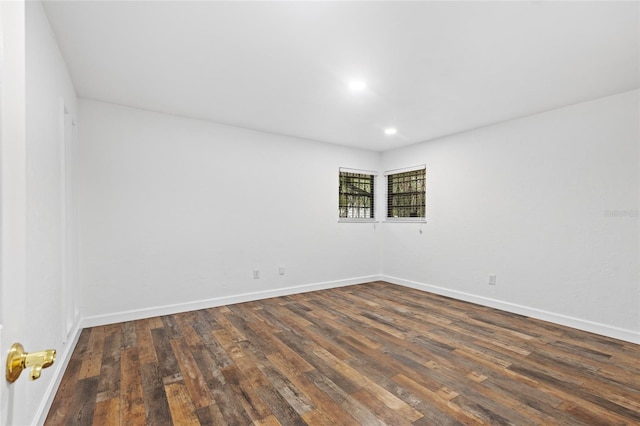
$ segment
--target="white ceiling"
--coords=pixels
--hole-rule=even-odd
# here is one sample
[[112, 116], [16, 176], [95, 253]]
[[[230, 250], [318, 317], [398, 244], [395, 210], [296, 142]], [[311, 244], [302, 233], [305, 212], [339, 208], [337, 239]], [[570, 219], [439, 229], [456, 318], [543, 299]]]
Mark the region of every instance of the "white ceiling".
[[[385, 150], [632, 89], [639, 88], [639, 4], [635, 2], [563, 2], [541, 1], [513, 2], [331, 2], [44, 1], [45, 9], [80, 97], [104, 101], [293, 136], [375, 150]], [[346, 85], [353, 79], [364, 79], [368, 86], [362, 93], [351, 93]], [[386, 136], [382, 130], [390, 125], [398, 128], [396, 136]]]

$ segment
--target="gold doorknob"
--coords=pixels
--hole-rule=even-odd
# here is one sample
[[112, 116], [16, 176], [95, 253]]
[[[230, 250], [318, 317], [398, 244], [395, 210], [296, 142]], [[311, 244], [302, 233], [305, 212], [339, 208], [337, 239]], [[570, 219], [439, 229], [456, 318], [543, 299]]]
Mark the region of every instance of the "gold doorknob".
[[29, 353], [25, 353], [23, 346], [19, 343], [14, 343], [10, 348], [6, 364], [6, 378], [8, 382], [12, 383], [16, 381], [24, 369], [31, 368], [30, 376], [30, 380], [35, 380], [40, 377], [42, 369], [50, 366], [54, 363], [56, 355], [56, 351], [52, 349], [39, 352]]

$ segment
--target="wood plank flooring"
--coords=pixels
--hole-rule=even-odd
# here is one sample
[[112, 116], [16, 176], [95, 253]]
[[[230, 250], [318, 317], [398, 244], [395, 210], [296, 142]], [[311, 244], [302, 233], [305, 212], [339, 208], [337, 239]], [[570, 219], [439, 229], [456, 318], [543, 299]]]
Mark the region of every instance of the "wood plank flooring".
[[462, 424], [515, 425], [640, 425], [640, 346], [382, 282], [376, 282], [86, 329], [82, 333], [47, 418], [46, 425], [383, 425], [458, 425]]

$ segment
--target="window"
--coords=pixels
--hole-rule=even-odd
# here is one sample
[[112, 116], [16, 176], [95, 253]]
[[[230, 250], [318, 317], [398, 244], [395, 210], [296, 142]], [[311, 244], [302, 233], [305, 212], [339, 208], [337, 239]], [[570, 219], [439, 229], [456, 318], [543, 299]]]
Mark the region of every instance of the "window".
[[374, 186], [375, 175], [370, 173], [354, 171], [346, 171], [341, 169], [339, 173], [339, 219], [374, 219]]
[[426, 174], [424, 166], [420, 168], [397, 173], [387, 173], [387, 218], [412, 218], [425, 219], [425, 192]]

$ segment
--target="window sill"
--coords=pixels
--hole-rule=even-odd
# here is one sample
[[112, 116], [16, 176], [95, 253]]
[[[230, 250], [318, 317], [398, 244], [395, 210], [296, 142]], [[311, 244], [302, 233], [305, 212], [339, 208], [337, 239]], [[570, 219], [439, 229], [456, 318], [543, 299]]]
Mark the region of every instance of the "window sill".
[[378, 223], [378, 221], [374, 219], [367, 219], [363, 218], [361, 219], [355, 218], [339, 218], [337, 223]]
[[382, 222], [387, 223], [427, 223], [426, 219], [424, 218], [387, 218]]

